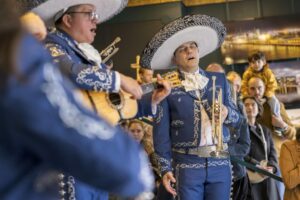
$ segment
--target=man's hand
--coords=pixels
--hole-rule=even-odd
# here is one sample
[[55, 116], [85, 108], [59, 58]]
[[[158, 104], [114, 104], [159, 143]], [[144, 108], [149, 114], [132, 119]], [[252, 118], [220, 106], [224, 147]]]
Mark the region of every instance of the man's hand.
[[154, 91], [152, 95], [152, 105], [156, 105], [158, 104], [165, 98], [170, 94], [171, 90], [171, 84], [166, 80], [164, 80], [158, 73], [157, 78], [157, 83], [163, 86], [163, 88], [159, 88], [155, 90]]
[[141, 98], [143, 94], [141, 87], [138, 83], [137, 81], [130, 77], [124, 75], [120, 73], [121, 85], [121, 89], [128, 93], [130, 93], [133, 97], [135, 99], [141, 99]]
[[267, 166], [265, 169], [271, 173], [274, 173], [275, 171], [274, 167], [272, 166]]
[[168, 172], [165, 174], [164, 175], [162, 179], [162, 182], [166, 190], [174, 196], [178, 195], [177, 194], [175, 189], [171, 186], [171, 182], [174, 183], [176, 183], [176, 178], [175, 180], [174, 176], [172, 172]]

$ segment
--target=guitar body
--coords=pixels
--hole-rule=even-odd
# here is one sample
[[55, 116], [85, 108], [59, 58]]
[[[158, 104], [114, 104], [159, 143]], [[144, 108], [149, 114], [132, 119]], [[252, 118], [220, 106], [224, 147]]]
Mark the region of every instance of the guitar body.
[[[131, 98], [132, 95], [121, 90], [119, 93], [111, 93], [101, 92], [87, 91], [85, 90], [81, 92], [83, 99], [83, 104], [89, 108], [112, 125], [117, 125], [120, 120], [126, 119], [130, 119], [136, 116], [138, 109], [138, 105], [136, 100]], [[163, 76], [165, 80], [169, 81], [172, 87], [177, 87], [181, 86], [181, 82], [178, 72], [169, 72]], [[154, 83], [150, 83], [141, 86], [144, 94], [153, 91], [154, 87]]]
[[128, 119], [133, 118], [136, 114], [138, 110], [137, 100], [132, 99], [130, 94], [123, 91], [121, 91], [118, 93], [95, 92], [93, 91], [82, 91], [83, 98], [84, 104], [85, 105], [93, 111], [97, 113], [100, 117], [104, 119], [112, 125], [117, 125], [120, 120], [123, 119]]

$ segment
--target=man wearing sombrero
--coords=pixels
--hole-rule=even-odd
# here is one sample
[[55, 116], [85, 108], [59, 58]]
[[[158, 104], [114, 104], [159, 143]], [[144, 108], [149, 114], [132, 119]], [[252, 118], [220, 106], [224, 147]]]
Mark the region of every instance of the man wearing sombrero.
[[[91, 45], [96, 35], [97, 24], [105, 22], [123, 10], [127, 4], [127, 0], [67, 0], [63, 1], [57, 0], [19, 0], [19, 4], [24, 8], [38, 14], [44, 21], [47, 27], [54, 27], [45, 40], [45, 45], [53, 58], [59, 65], [64, 73], [81, 89], [97, 91], [117, 92], [121, 89], [131, 94], [136, 99], [142, 98], [142, 90], [136, 80], [115, 71], [109, 71], [106, 66], [102, 61], [98, 51]], [[154, 106], [170, 92], [167, 83], [158, 75], [158, 82], [165, 86], [165, 87], [155, 91], [153, 95], [143, 101], [145, 106], [138, 106], [144, 109], [138, 114], [146, 114], [151, 113], [151, 101]]]
[[[142, 92], [140, 87], [136, 81], [131, 78], [114, 71], [108, 71], [105, 65], [101, 63], [101, 58], [98, 52], [89, 44], [93, 42], [95, 35], [98, 22], [104, 22], [124, 9], [127, 4], [127, 0], [36, 0], [32, 1], [24, 0], [19, 0], [20, 4], [40, 16], [44, 21], [47, 26], [54, 26], [57, 28], [49, 33], [45, 41], [46, 47], [50, 52], [55, 62], [57, 62], [65, 74], [79, 87], [83, 89], [96, 91], [103, 90], [110, 92], [116, 92], [121, 88], [130, 93], [137, 99], [141, 98]], [[107, 193], [98, 190], [80, 182], [79, 180], [75, 180], [75, 188], [64, 191], [65, 186], [63, 184], [61, 194], [64, 198], [69, 195], [74, 196], [78, 199], [107, 199]], [[169, 89], [167, 88], [154, 92], [150, 101], [142, 101], [147, 104], [143, 110], [146, 114], [151, 113], [151, 101], [155, 104], [167, 95]], [[159, 82], [168, 87], [167, 83], [159, 77]], [[65, 185], [68, 183], [74, 186], [74, 183], [69, 181], [64, 183]], [[106, 174], [109, 176], [115, 176], [112, 174]], [[120, 191], [114, 191], [117, 193]]]
[[[204, 199], [213, 200], [225, 200], [230, 198], [231, 174], [230, 163], [228, 151], [229, 134], [228, 126], [238, 127], [241, 121], [237, 110], [231, 99], [229, 86], [224, 75], [220, 73], [206, 72], [199, 68], [199, 59], [210, 53], [219, 47], [223, 42], [226, 32], [225, 28], [221, 22], [216, 18], [204, 15], [190, 15], [178, 19], [170, 23], [161, 29], [152, 39], [145, 48], [141, 57], [141, 64], [145, 67], [149, 67], [154, 70], [159, 69], [166, 69], [177, 68], [182, 78], [182, 87], [172, 89], [171, 94], [159, 104], [154, 126], [154, 141], [155, 151], [160, 168], [163, 184], [167, 191], [182, 200], [200, 200]], [[215, 119], [211, 120], [212, 114], [213, 90], [216, 98], [222, 89], [222, 94], [221, 98], [224, 105], [219, 105], [219, 113], [221, 113], [221, 120]], [[212, 130], [219, 121], [221, 122], [218, 128], [222, 128], [221, 137], [216, 137], [212, 134]], [[222, 148], [221, 151], [217, 151], [219, 140]], [[213, 89], [213, 82], [215, 82], [215, 89]]]
[[[86, 110], [79, 103], [76, 95], [73, 91], [74, 87], [51, 62], [50, 57], [41, 46], [33, 37], [22, 32], [19, 23], [14, 0], [1, 0], [0, 12], [5, 18], [0, 18], [1, 55], [0, 60], [1, 81], [0, 86], [1, 96], [0, 105], [1, 131], [0, 148], [0, 175], [1, 179], [0, 190], [0, 199], [11, 200], [26, 199], [30, 200], [87, 199], [103, 199], [95, 196], [78, 197], [74, 186], [81, 181], [89, 185], [126, 196], [134, 196], [146, 190], [151, 190], [152, 180], [146, 156], [139, 146], [120, 129], [109, 125], [94, 114]], [[58, 173], [65, 172], [65, 175]]]

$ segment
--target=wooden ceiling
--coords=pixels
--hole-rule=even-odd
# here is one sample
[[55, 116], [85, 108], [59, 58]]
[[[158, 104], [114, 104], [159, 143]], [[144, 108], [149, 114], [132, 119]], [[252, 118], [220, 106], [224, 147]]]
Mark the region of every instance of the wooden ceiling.
[[129, 0], [128, 2], [128, 6], [130, 7], [141, 6], [157, 4], [160, 4], [174, 2], [181, 2], [186, 6], [195, 6], [211, 4], [220, 3], [230, 2], [237, 1], [242, 1], [240, 0]]

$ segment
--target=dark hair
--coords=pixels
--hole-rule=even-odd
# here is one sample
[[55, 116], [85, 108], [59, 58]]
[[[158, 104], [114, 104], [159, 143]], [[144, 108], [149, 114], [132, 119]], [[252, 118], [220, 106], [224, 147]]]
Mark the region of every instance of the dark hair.
[[252, 54], [248, 57], [248, 61], [251, 62], [263, 59], [263, 60], [267, 59], [265, 58], [265, 54], [263, 52], [259, 51], [256, 52]]
[[257, 117], [262, 116], [263, 112], [263, 107], [255, 97], [248, 96], [244, 97], [242, 100], [244, 104], [247, 99], [251, 99], [256, 102], [256, 103], [258, 107], [258, 113]]
[[66, 14], [64, 14], [54, 22], [56, 28], [58, 26], [62, 23], [63, 16]]
[[300, 127], [296, 129], [296, 139], [299, 143], [300, 142]]
[[70, 7], [64, 12], [62, 11], [64, 10], [62, 10], [55, 14], [58, 15], [62, 14], [56, 21], [55, 19], [54, 25], [55, 23], [55, 27], [56, 27], [62, 24], [63, 20], [62, 20], [64, 15], [69, 14], [71, 12], [76, 11], [76, 9], [80, 6], [82, 5], [80, 3], [79, 5], [75, 5]]
[[[176, 52], [177, 51], [179, 47], [177, 47], [173, 53], [173, 56], [175, 56]], [[192, 42], [196, 45], [197, 48], [198, 46], [199, 45], [195, 42]]]
[[20, 14], [18, 13], [17, 4], [15, 0], [2, 0], [0, 8], [0, 65], [0, 88], [4, 87], [4, 86], [9, 75], [16, 72], [15, 67], [15, 51], [17, 42], [20, 37], [21, 33], [21, 27], [19, 18]]

